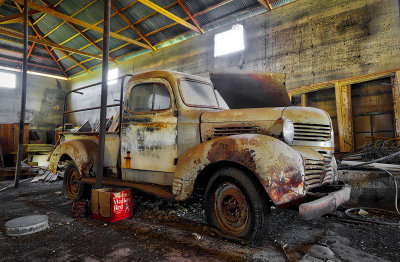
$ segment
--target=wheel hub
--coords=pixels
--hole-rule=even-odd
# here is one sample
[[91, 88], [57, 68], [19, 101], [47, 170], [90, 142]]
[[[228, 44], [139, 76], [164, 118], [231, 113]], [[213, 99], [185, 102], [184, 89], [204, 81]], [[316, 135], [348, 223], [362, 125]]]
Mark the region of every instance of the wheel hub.
[[70, 195], [76, 195], [78, 191], [78, 190], [79, 172], [74, 168], [73, 169], [72, 168], [68, 174], [68, 178], [67, 183], [68, 181], [67, 188], [67, 189]]
[[240, 234], [246, 228], [248, 221], [248, 206], [247, 201], [244, 195], [237, 186], [232, 183], [225, 183], [218, 187], [215, 193], [215, 211], [216, 217], [223, 230], [235, 234]]

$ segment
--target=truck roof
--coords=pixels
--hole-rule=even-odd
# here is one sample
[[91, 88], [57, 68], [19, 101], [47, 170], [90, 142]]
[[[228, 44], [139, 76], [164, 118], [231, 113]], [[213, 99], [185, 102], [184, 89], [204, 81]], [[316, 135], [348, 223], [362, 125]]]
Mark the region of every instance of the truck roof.
[[132, 77], [130, 81], [140, 80], [141, 79], [161, 77], [171, 81], [175, 81], [179, 79], [190, 79], [211, 84], [212, 84], [210, 80], [210, 79], [198, 76], [180, 72], [174, 71], [163, 70], [160, 70], [156, 71], [151, 71], [140, 73]]

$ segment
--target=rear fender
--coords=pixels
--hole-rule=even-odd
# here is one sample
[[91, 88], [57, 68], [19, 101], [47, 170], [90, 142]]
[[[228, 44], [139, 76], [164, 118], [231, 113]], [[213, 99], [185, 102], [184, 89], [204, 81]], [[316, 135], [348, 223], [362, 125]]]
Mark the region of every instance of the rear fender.
[[55, 150], [52, 154], [50, 159], [49, 166], [50, 171], [55, 174], [57, 173], [57, 167], [61, 157], [64, 155], [68, 155], [74, 162], [82, 176], [88, 176], [91, 167], [96, 167], [97, 158], [98, 150], [98, 145], [94, 142], [90, 140], [82, 139], [75, 139], [73, 140], [69, 140], [60, 144]]
[[184, 153], [179, 159], [174, 177], [173, 192], [176, 196], [176, 200], [184, 200], [189, 198], [193, 191], [196, 179], [203, 169], [207, 167], [208, 165], [222, 161], [230, 161], [246, 167], [254, 173], [275, 205], [284, 204], [303, 197], [305, 195], [304, 184], [304, 172], [303, 159], [299, 153], [283, 142], [275, 138], [269, 136], [257, 134], [245, 134], [223, 137], [219, 138], [202, 143]]

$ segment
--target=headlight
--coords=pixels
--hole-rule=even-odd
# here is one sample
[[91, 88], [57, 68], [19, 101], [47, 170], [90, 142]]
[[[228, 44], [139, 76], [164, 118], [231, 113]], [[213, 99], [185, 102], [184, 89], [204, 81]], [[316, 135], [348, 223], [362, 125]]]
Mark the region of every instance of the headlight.
[[284, 119], [283, 128], [282, 133], [284, 141], [288, 144], [291, 145], [293, 141], [294, 137], [294, 127], [293, 123], [289, 120], [288, 119]]

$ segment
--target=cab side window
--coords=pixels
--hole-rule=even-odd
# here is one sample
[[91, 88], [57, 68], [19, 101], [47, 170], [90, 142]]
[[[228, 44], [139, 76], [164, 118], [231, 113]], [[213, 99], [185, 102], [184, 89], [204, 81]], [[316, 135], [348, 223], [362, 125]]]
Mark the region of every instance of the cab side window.
[[153, 111], [162, 110], [170, 108], [170, 97], [169, 92], [167, 88], [164, 84], [158, 83], [146, 83], [140, 84], [135, 86], [131, 89], [128, 101], [128, 108], [133, 112], [146, 112]]

